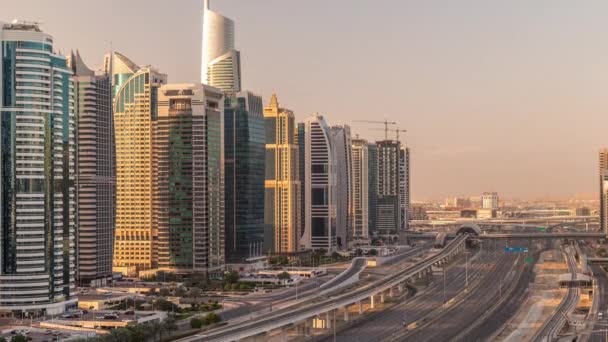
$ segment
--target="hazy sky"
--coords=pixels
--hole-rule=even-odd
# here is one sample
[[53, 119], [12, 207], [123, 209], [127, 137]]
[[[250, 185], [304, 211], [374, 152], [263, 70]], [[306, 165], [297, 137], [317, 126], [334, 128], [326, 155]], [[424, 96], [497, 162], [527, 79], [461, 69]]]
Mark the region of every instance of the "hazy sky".
[[[432, 0], [212, 0], [212, 8], [237, 21], [237, 48], [241, 50], [245, 88], [262, 95], [266, 104], [271, 93], [277, 91], [281, 105], [294, 109], [299, 119], [315, 112], [323, 113], [332, 125], [359, 119], [391, 119], [408, 129], [407, 142], [412, 149], [412, 193], [414, 200], [497, 191], [504, 197], [565, 196], [597, 192], [597, 152], [599, 147], [608, 145], [608, 0], [509, 0], [499, 1], [477, 0], [440, 1]], [[202, 0], [0, 0], [0, 20], [8, 21], [17, 18], [43, 22], [43, 29], [55, 37], [56, 46], [64, 52], [78, 47], [89, 66], [99, 66], [110, 45], [142, 65], [151, 64], [168, 73], [170, 82], [196, 82], [200, 76], [201, 17]], [[353, 131], [369, 138], [382, 137], [382, 132], [368, 130], [377, 126], [352, 123]]]

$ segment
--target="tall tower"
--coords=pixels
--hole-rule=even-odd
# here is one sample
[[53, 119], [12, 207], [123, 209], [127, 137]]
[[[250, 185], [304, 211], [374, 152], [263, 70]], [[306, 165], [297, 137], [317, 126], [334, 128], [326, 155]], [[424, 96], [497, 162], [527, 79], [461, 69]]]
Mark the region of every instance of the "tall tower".
[[400, 198], [401, 220], [401, 229], [409, 229], [410, 211], [410, 151], [408, 147], [402, 146], [400, 150], [399, 168], [400, 176]]
[[158, 91], [158, 118], [154, 138], [154, 147], [157, 158], [157, 183], [158, 193], [155, 209], [158, 227], [158, 269], [165, 271], [179, 273], [187, 273], [200, 272], [207, 275], [222, 272], [224, 264], [223, 208], [222, 149], [221, 141], [222, 123], [222, 93], [213, 87], [197, 84], [170, 84], [161, 86]]
[[203, 34], [202, 51], [201, 82], [218, 88], [228, 95], [234, 95], [241, 91], [241, 83], [240, 52], [235, 49], [235, 27], [234, 22], [209, 8], [209, 0], [204, 0], [203, 15]]
[[377, 227], [379, 235], [386, 235], [397, 234], [401, 226], [401, 209], [400, 196], [401, 192], [400, 185], [400, 154], [401, 146], [399, 142], [394, 140], [385, 140], [376, 142], [377, 148], [377, 184], [378, 188], [377, 209]]
[[[155, 172], [157, 155], [153, 143], [155, 126], [158, 115], [157, 110], [158, 88], [166, 82], [166, 76], [149, 67], [136, 69], [135, 64], [118, 54], [114, 54], [120, 58], [114, 58], [114, 84], [116, 92], [113, 105], [116, 147], [116, 220], [114, 258], [113, 263], [115, 268], [127, 274], [155, 268], [157, 264], [156, 246], [157, 234], [154, 208], [157, 194]], [[124, 64], [125, 69], [118, 67], [118, 61]]]
[[351, 163], [352, 153], [350, 127], [345, 124], [340, 126], [332, 126], [331, 130], [333, 142], [335, 148], [337, 192], [337, 239], [338, 247], [342, 249], [348, 248], [348, 243], [349, 237], [352, 233], [353, 198], [352, 189], [352, 167]]
[[336, 153], [330, 129], [323, 117], [317, 114], [305, 120], [305, 177], [306, 181], [305, 196], [305, 227], [302, 242], [306, 249], [321, 250], [331, 253], [337, 249], [337, 204]]
[[244, 91], [232, 96], [226, 97], [224, 105], [225, 197], [226, 259], [231, 262], [241, 262], [251, 257], [259, 256], [263, 253], [264, 231], [264, 197], [265, 171], [265, 134], [262, 98], [248, 91]]
[[370, 155], [367, 141], [362, 139], [352, 139], [352, 162], [353, 211], [354, 209], [352, 235], [354, 239], [367, 239], [369, 236], [369, 160]]
[[599, 164], [600, 198], [600, 229], [608, 236], [608, 170], [608, 148], [604, 148], [599, 151]]
[[291, 110], [279, 107], [279, 103], [276, 94], [272, 94], [269, 106], [264, 108], [264, 117], [266, 129], [266, 153], [265, 210], [266, 239], [272, 241], [272, 250], [276, 253], [292, 253], [298, 251], [301, 231], [300, 222], [301, 208], [301, 192], [299, 176], [298, 158], [299, 152], [296, 137], [296, 131], [295, 116]]
[[75, 216], [75, 158], [76, 154], [74, 96], [72, 72], [67, 66], [66, 58], [53, 52], [53, 38], [41, 31], [36, 23], [14, 22], [10, 24], [0, 23], [0, 49], [2, 60], [0, 71], [0, 110], [2, 117], [0, 128], [1, 141], [0, 184], [0, 236], [2, 243], [0, 255], [0, 311], [4, 314], [27, 312], [34, 314], [58, 314], [69, 308], [77, 305], [75, 286], [75, 237], [76, 233]]
[[76, 219], [77, 223], [77, 279], [80, 284], [102, 286], [112, 277], [112, 264], [115, 217], [115, 185], [114, 132], [112, 112], [111, 80], [109, 74], [104, 73], [97, 75], [85, 65], [78, 51], [69, 55], [68, 64], [73, 73], [75, 84], [75, 101], [77, 110], [76, 135], [78, 146], [76, 162], [77, 177], [76, 181], [78, 202]]

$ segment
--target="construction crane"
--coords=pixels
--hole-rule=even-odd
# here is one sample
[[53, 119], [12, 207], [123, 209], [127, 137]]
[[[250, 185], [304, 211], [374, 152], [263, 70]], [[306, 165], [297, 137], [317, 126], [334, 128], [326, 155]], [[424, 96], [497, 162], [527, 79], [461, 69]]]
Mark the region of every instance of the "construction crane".
[[355, 120], [352, 122], [371, 123], [380, 124], [384, 124], [385, 140], [388, 140], [388, 137], [389, 125], [395, 125], [398, 123], [385, 120], [383, 121], [363, 120]]
[[[407, 132], [407, 130], [402, 130], [404, 129], [395, 128], [397, 129], [389, 129], [387, 130], [396, 133], [396, 140], [399, 141], [400, 141], [400, 132], [404, 132], [403, 133]], [[381, 129], [370, 129], [373, 130], [383, 130]], [[386, 137], [385, 138], [386, 140]]]

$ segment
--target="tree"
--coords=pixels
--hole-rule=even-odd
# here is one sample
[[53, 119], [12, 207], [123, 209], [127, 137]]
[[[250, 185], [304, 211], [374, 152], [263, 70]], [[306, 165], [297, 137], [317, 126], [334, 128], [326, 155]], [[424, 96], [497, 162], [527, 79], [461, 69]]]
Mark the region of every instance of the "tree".
[[174, 295], [178, 297], [185, 297], [187, 293], [187, 291], [184, 287], [180, 286], [181, 287], [177, 287], [174, 291]]
[[0, 337], [0, 342], [7, 342], [6, 338], [5, 338], [1, 336]]
[[287, 272], [285, 271], [281, 273], [277, 276], [278, 279], [283, 281], [290, 280], [291, 278], [290, 274]]
[[190, 327], [194, 329], [199, 329], [202, 327], [203, 323], [203, 321], [199, 318], [195, 318], [197, 317], [190, 319]]
[[202, 293], [202, 291], [201, 289], [196, 287], [192, 287], [189, 292], [188, 295], [189, 297], [194, 298], [200, 297]]
[[170, 293], [169, 289], [165, 288], [161, 288], [159, 292], [160, 296], [165, 297], [169, 296], [170, 294]]
[[221, 322], [221, 317], [213, 312], [211, 312], [204, 317], [202, 321], [203, 323], [203, 325], [209, 325]]
[[359, 257], [363, 255], [363, 253], [361, 249], [359, 248], [357, 248], [355, 252], [355, 256], [358, 256]]
[[27, 337], [24, 336], [20, 334], [16, 334], [18, 335], [13, 336], [11, 340], [11, 342], [26, 342], [28, 341]]
[[605, 248], [601, 247], [603, 248], [598, 248], [596, 252], [596, 255], [599, 257], [606, 257], [608, 254]]
[[171, 317], [164, 319], [164, 321], [160, 324], [159, 333], [159, 341], [163, 342], [162, 341], [162, 335], [164, 331], [169, 332], [169, 333], [178, 329], [177, 325], [175, 321], [176, 320]]
[[377, 250], [375, 249], [371, 249], [368, 251], [368, 255], [375, 256], [378, 254]]
[[333, 252], [331, 256], [332, 259], [336, 259], [336, 260], [340, 258], [342, 256], [339, 253], [335, 252]]
[[240, 278], [239, 274], [235, 271], [233, 271], [226, 273], [224, 276], [224, 280], [229, 284], [236, 284]]

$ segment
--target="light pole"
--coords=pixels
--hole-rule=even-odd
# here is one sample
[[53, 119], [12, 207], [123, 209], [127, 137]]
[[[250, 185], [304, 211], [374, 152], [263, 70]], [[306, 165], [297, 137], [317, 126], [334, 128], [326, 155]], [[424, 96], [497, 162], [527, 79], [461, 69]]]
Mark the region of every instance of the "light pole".
[[447, 301], [446, 294], [446, 268], [444, 265], [443, 270], [443, 291], [444, 307]]
[[465, 251], [465, 286], [465, 292], [468, 292], [468, 252]]

